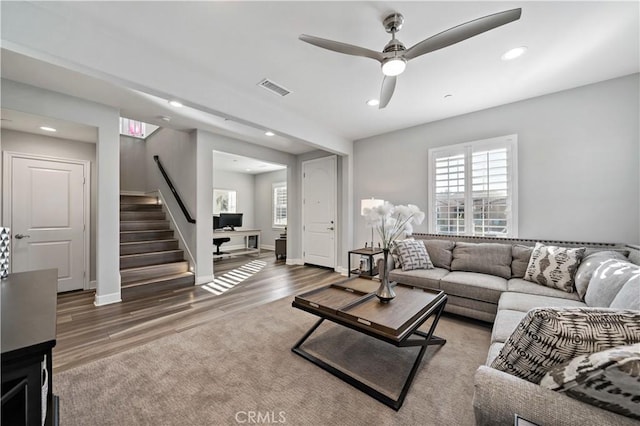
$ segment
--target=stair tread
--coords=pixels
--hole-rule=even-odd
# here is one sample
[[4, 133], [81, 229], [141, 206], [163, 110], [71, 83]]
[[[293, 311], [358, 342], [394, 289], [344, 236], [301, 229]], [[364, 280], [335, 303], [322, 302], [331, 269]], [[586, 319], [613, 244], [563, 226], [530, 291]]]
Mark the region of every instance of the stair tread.
[[158, 283], [175, 279], [183, 278], [195, 275], [191, 272], [183, 272], [181, 273], [173, 274], [169, 274], [153, 278], [146, 279], [135, 281], [130, 282], [125, 284], [122, 284], [122, 288], [133, 287], [149, 284]]
[[169, 231], [173, 231], [170, 229], [147, 229], [143, 230], [134, 230], [120, 231], [121, 234], [137, 233], [148, 232], [155, 232], [162, 231], [164, 232]]
[[[175, 242], [179, 240], [175, 239], [165, 239], [151, 240], [135, 241], [125, 242], [121, 242], [120, 245], [132, 245], [147, 244], [151, 245], [152, 244], [167, 242]], [[132, 232], [130, 231], [124, 231], [127, 232]]]
[[183, 252], [183, 250], [177, 249], [172, 249], [168, 250], [161, 250], [150, 252], [136, 253], [134, 254], [120, 255], [120, 258], [128, 258], [144, 256], [148, 256], [162, 254]]
[[130, 272], [140, 270], [140, 271], [157, 269], [159, 267], [164, 266], [175, 265], [183, 263], [189, 263], [185, 260], [179, 260], [181, 261], [177, 261], [162, 263], [163, 264], [152, 265], [137, 267], [126, 268], [120, 269], [120, 272]]

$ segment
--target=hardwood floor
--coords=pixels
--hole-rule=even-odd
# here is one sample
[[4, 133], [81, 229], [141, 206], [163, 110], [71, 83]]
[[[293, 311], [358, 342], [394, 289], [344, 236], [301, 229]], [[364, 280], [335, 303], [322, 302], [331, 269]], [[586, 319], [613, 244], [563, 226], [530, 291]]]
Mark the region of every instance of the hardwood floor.
[[[203, 286], [192, 286], [175, 290], [161, 290], [151, 296], [143, 294], [123, 302], [99, 307], [93, 306], [95, 291], [73, 292], [59, 295], [57, 307], [57, 343], [53, 353], [54, 372], [58, 372], [138, 346], [153, 340], [197, 326], [207, 324], [213, 328], [221, 317], [235, 311], [273, 301], [283, 297], [298, 294], [345, 278], [331, 270], [310, 266], [289, 266], [282, 260], [276, 260], [274, 252], [263, 250], [259, 258], [254, 255], [216, 261], [214, 266], [216, 278], [258, 259], [266, 264], [261, 269], [222, 294], [217, 295]], [[248, 274], [231, 273], [243, 277]]]

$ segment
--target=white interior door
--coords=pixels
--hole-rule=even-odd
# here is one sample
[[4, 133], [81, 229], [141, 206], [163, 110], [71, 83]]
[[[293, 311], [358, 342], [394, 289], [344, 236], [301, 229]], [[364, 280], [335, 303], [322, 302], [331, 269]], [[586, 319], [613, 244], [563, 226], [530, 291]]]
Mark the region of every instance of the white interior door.
[[67, 291], [85, 288], [87, 272], [85, 228], [85, 196], [85, 174], [89, 165], [82, 162], [43, 159], [26, 155], [9, 154], [5, 164], [9, 170], [9, 198], [5, 189], [5, 198], [8, 202], [9, 217], [5, 216], [5, 220], [11, 229], [12, 245], [10, 254], [11, 272], [17, 272], [53, 268], [58, 268], [58, 291]]
[[306, 263], [334, 268], [336, 263], [335, 255], [336, 251], [336, 209], [337, 187], [337, 156], [331, 156], [320, 159], [307, 161], [302, 163], [303, 181], [302, 189], [303, 201], [303, 261]]

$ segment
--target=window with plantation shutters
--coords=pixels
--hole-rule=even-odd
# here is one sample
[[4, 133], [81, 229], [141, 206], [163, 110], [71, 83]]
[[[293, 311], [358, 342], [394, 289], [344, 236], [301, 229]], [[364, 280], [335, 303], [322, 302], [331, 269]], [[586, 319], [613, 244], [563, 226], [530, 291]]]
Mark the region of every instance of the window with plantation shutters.
[[273, 184], [273, 228], [282, 228], [287, 226], [287, 187], [285, 182]]
[[506, 136], [429, 150], [430, 188], [429, 228], [432, 233], [456, 235], [516, 237], [517, 231], [517, 135]]

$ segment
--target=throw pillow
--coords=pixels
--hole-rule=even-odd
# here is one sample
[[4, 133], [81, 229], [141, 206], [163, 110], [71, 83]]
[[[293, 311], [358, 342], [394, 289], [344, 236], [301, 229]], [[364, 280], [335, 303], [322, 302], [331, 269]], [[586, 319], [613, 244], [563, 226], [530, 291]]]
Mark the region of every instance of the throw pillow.
[[640, 311], [640, 276], [636, 276], [636, 278], [629, 280], [616, 295], [609, 307], [613, 309], [627, 309]]
[[554, 367], [542, 378], [540, 385], [549, 389], [564, 393], [568, 396], [586, 403], [629, 417], [640, 420], [640, 344], [634, 344], [610, 349], [595, 353], [579, 356], [561, 365]]
[[574, 286], [574, 278], [576, 271], [585, 251], [585, 248], [567, 248], [552, 246], [547, 246], [541, 243], [536, 243], [523, 279], [544, 285], [548, 287], [556, 288], [568, 292], [573, 292]]
[[419, 269], [433, 269], [434, 267], [430, 259], [425, 246], [422, 240], [403, 240], [396, 242], [397, 251], [403, 271]]
[[512, 274], [512, 278], [523, 278], [526, 272], [527, 268], [533, 249], [533, 247], [521, 245], [512, 245], [512, 257], [513, 259], [511, 264]]
[[[402, 265], [400, 257], [398, 251], [398, 247], [397, 245], [398, 241], [394, 241], [391, 243], [390, 250], [390, 254], [393, 261], [393, 268], [390, 269], [393, 269], [398, 268], [402, 268]], [[413, 240], [413, 238], [408, 238], [409, 240]]]
[[602, 262], [600, 266], [595, 270], [585, 294], [585, 302], [588, 306], [599, 307], [609, 307], [618, 293], [627, 282], [634, 279], [640, 279], [640, 266], [627, 261], [621, 261], [614, 259], [610, 259]]
[[529, 311], [506, 342], [490, 366], [537, 384], [545, 374], [553, 367], [568, 361], [580, 355], [593, 353], [618, 346], [640, 343], [640, 311], [618, 310], [598, 308], [536, 308]]
[[585, 255], [578, 268], [575, 277], [575, 287], [580, 299], [584, 301], [584, 298], [590, 281], [595, 271], [601, 264], [610, 259], [621, 260], [627, 260], [627, 258], [621, 253], [617, 251], [612, 251], [600, 251]]
[[455, 246], [455, 242], [451, 240], [430, 239], [428, 240], [423, 240], [433, 264], [436, 267], [451, 270], [451, 264], [453, 256], [452, 252]]

